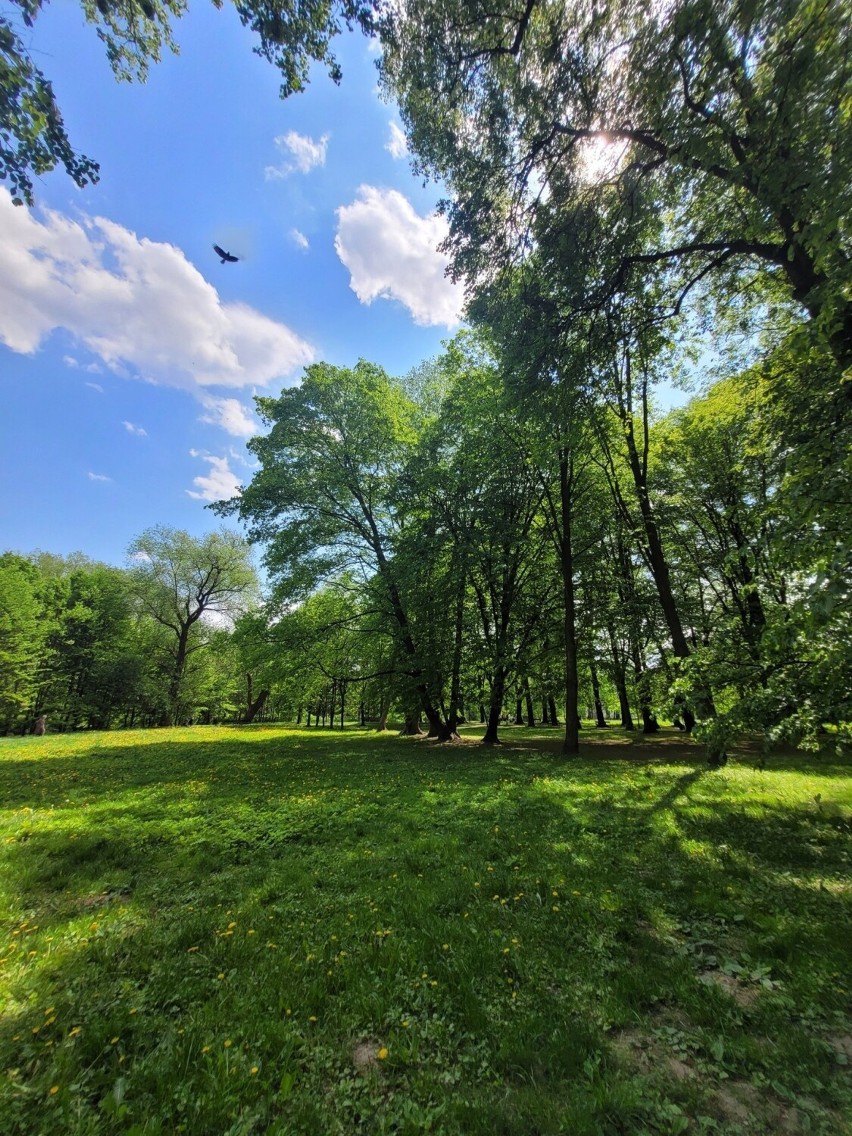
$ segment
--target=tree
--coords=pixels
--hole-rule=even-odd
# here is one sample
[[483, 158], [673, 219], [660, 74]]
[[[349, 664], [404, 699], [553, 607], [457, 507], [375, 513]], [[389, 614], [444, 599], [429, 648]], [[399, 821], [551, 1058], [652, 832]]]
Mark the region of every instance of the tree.
[[[53, 724], [59, 728], [75, 728], [83, 722], [98, 728], [108, 728], [114, 714], [131, 700], [133, 688], [144, 667], [127, 575], [122, 570], [91, 562], [81, 564], [76, 556], [60, 562], [54, 582], [52, 605], [54, 616], [46, 642], [45, 660], [41, 668], [42, 705], [50, 707]], [[33, 558], [47, 578], [51, 558], [40, 554]]]
[[573, 282], [573, 305], [579, 311], [598, 309], [620, 294], [638, 273], [666, 281], [661, 311], [679, 310], [689, 292], [710, 281], [728, 298], [750, 274], [772, 282], [810, 318], [842, 367], [852, 364], [852, 315], [848, 221], [852, 199], [852, 153], [847, 136], [852, 57], [848, 51], [850, 16], [844, 0], [678, 0], [661, 6], [630, 3], [576, 5], [554, 0], [455, 0], [402, 6], [382, 26], [386, 88], [398, 96], [418, 169], [448, 182], [454, 273], [481, 284], [534, 248]]
[[[33, 61], [10, 15], [0, 15], [0, 179], [9, 180], [15, 204], [33, 203], [33, 178], [60, 165], [80, 187], [98, 180], [98, 163], [74, 152], [50, 83]], [[281, 97], [304, 89], [312, 62], [323, 64], [334, 81], [339, 83], [342, 72], [331, 50], [331, 41], [345, 27], [359, 26], [367, 33], [373, 28], [377, 3], [370, 0], [301, 0], [297, 5], [283, 0], [232, 0], [242, 22], [259, 37], [255, 51], [276, 66], [282, 75]], [[84, 15], [103, 43], [116, 79], [144, 81], [150, 62], [158, 62], [164, 49], [177, 51], [172, 34], [172, 22], [186, 14], [187, 0], [80, 0]], [[31, 28], [47, 0], [8, 0], [18, 10], [23, 24]], [[224, 0], [211, 0], [218, 8]]]
[[[423, 445], [417, 479], [434, 525], [430, 540], [435, 558], [435, 543], [444, 542], [449, 570], [447, 584], [455, 599], [456, 632], [453, 651], [451, 704], [456, 702], [466, 592], [478, 616], [477, 655], [490, 687], [485, 745], [498, 744], [498, 728], [506, 694], [519, 657], [523, 660], [538, 626], [530, 599], [541, 576], [547, 537], [540, 525], [542, 488], [536, 465], [530, 461], [523, 432], [513, 420], [501, 366], [482, 338], [463, 333], [450, 342], [439, 364], [450, 381], [443, 403]], [[524, 605], [527, 618], [518, 619]]]
[[218, 506], [217, 512], [238, 514], [249, 526], [249, 539], [266, 544], [265, 563], [274, 582], [279, 603], [304, 600], [322, 583], [349, 573], [364, 582], [374, 578], [382, 606], [388, 613], [401, 666], [408, 677], [410, 689], [436, 737], [449, 734], [439, 710], [439, 701], [410, 617], [403, 579], [394, 561], [394, 553], [405, 526], [405, 517], [395, 506], [396, 488], [415, 441], [417, 408], [380, 368], [362, 360], [352, 370], [319, 363], [306, 368], [301, 385], [282, 392], [278, 399], [258, 398], [260, 416], [272, 427], [268, 435], [252, 438], [248, 445], [262, 465], [240, 497]]
[[[674, 549], [673, 574], [683, 594], [694, 596], [699, 630], [685, 681], [699, 668], [716, 690], [721, 713], [710, 729], [722, 738], [749, 730], [762, 730], [765, 736], [815, 747], [819, 731], [832, 724], [842, 736], [849, 728], [852, 655], [846, 610], [849, 602], [849, 460], [821, 464], [821, 492], [815, 502], [811, 486], [807, 513], [802, 513], [800, 471], [810, 463], [789, 444], [797, 425], [785, 418], [769, 395], [778, 385], [776, 370], [790, 364], [784, 352], [747, 373], [716, 383], [706, 395], [661, 421], [653, 430], [652, 460], [661, 501], [660, 524], [669, 548]], [[835, 442], [825, 437], [807, 443], [805, 457], [813, 445], [830, 454]], [[807, 370], [811, 384], [818, 374], [816, 366]]]
[[251, 563], [250, 548], [241, 536], [224, 529], [196, 540], [185, 531], [159, 526], [145, 531], [131, 543], [129, 549], [131, 586], [140, 609], [165, 631], [168, 683], [166, 698], [167, 721], [174, 723], [186, 713], [182, 692], [187, 663], [191, 656], [208, 645], [214, 625], [212, 619], [231, 621], [248, 605], [256, 588], [256, 575]]
[[36, 678], [47, 629], [40, 592], [38, 571], [27, 560], [12, 553], [4, 553], [0, 558], [0, 727], [7, 731], [16, 724], [21, 714], [30, 706], [36, 687]]

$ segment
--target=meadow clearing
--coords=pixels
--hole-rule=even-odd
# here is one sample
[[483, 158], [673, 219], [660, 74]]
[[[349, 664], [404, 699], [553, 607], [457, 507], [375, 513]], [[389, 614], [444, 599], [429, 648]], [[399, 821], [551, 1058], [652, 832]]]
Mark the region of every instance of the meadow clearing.
[[4, 1134], [412, 1134], [825, 1133], [852, 1132], [849, 833], [852, 822], [851, 767], [832, 757], [769, 756], [764, 770], [742, 749], [723, 770], [708, 771], [700, 747], [668, 730], [649, 740], [585, 729], [580, 759], [560, 760], [553, 731], [508, 727], [496, 752], [464, 742], [445, 746], [356, 730], [330, 732], [260, 725], [0, 738], [0, 1132]]

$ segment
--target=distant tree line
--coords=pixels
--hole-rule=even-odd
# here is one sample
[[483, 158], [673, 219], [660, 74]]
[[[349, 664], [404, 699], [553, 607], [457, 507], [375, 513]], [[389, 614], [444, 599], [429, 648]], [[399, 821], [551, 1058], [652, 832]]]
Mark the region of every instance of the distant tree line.
[[196, 540], [177, 530], [158, 528], [145, 532], [131, 544], [129, 567], [122, 569], [97, 563], [80, 554], [63, 557], [40, 551], [27, 556], [8, 551], [0, 556], [0, 732], [27, 732], [36, 717], [46, 713], [48, 730], [149, 726], [195, 721], [215, 721], [239, 712], [238, 664], [231, 647], [233, 621], [256, 594], [256, 579], [247, 545], [238, 535], [224, 531]]

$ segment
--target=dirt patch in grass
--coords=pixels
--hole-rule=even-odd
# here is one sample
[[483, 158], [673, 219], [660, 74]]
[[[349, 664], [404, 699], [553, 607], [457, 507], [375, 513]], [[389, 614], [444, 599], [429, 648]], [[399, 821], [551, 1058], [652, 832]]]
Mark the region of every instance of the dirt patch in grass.
[[752, 1007], [758, 998], [759, 991], [738, 981], [735, 977], [716, 970], [704, 970], [699, 975], [699, 981], [708, 986], [714, 985], [736, 1001], [739, 1006], [745, 1009]]
[[849, 1033], [832, 1035], [827, 1038], [829, 1044], [840, 1059], [846, 1058], [846, 1063], [852, 1065], [852, 1036]]
[[79, 911], [92, 911], [120, 901], [125, 901], [130, 894], [130, 888], [117, 891], [106, 891], [85, 895], [76, 900], [75, 905]]
[[380, 1043], [370, 1039], [364, 1039], [355, 1045], [352, 1052], [352, 1061], [355, 1068], [358, 1072], [364, 1075], [377, 1073], [381, 1068], [381, 1062], [378, 1056], [381, 1048]]
[[713, 1092], [705, 1103], [716, 1119], [725, 1124], [735, 1124], [751, 1136], [764, 1136], [769, 1133], [785, 1136], [793, 1136], [810, 1131], [810, 1126], [805, 1113], [795, 1107], [782, 1104], [750, 1083], [743, 1081], [731, 1081]]
[[676, 1046], [688, 1021], [687, 1016], [678, 1011], [664, 1010], [653, 1016], [654, 1028], [650, 1030], [633, 1027], [617, 1031], [610, 1036], [610, 1043], [620, 1063], [644, 1074], [662, 1074], [677, 1082], [693, 1080], [697, 1075], [685, 1050], [673, 1053], [672, 1044]]

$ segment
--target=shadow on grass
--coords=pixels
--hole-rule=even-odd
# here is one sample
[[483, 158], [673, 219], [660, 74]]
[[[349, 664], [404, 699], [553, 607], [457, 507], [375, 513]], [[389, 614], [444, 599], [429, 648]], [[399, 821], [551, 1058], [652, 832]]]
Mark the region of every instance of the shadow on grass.
[[[26, 1069], [32, 1091], [11, 1096], [20, 1133], [39, 1129], [49, 1077], [83, 1085], [85, 1108], [96, 1118], [115, 1094], [118, 1036], [140, 1114], [159, 1114], [166, 1132], [188, 1123], [170, 1069], [176, 1068], [200, 1102], [186, 1131], [224, 1131], [235, 1108], [255, 1108], [266, 1126], [276, 1119], [275, 1086], [246, 1078], [234, 1099], [210, 1081], [199, 1056], [207, 1037], [250, 1036], [260, 1069], [289, 1052], [308, 1099], [326, 1099], [352, 1038], [391, 1031], [390, 1021], [423, 1021], [418, 1052], [387, 1076], [405, 1097], [421, 1104], [440, 1088], [423, 1069], [461, 1069], [451, 1096], [487, 1115], [534, 1082], [541, 1087], [543, 1113], [556, 1108], [552, 1130], [540, 1116], [507, 1131], [557, 1131], [562, 1099], [575, 1100], [574, 1131], [602, 1131], [596, 1098], [611, 1108], [629, 1074], [607, 1060], [606, 1032], [614, 1026], [652, 1022], [663, 1006], [688, 1018], [689, 1042], [705, 1061], [710, 1032], [731, 1039], [730, 1071], [779, 1077], [777, 1047], [759, 1046], [749, 1037], [785, 1034], [800, 1041], [786, 1069], [833, 1103], [829, 1060], [800, 1023], [826, 1023], [839, 1006], [839, 977], [848, 973], [848, 895], [819, 883], [843, 878], [847, 821], [821, 812], [805, 790], [788, 803], [753, 798], [751, 773], [709, 774], [694, 750], [688, 766], [668, 745], [651, 747], [661, 758], [599, 758], [602, 746], [568, 764], [554, 761], [536, 737], [494, 752], [362, 734], [299, 733], [259, 730], [144, 737], [137, 746], [117, 745], [104, 734], [66, 756], [0, 760], [0, 796], [7, 810], [4, 854], [10, 941], [33, 942], [34, 956], [16, 967], [0, 1029], [0, 1052], [10, 1067]], [[770, 982], [750, 1011], [700, 976], [727, 963]], [[56, 1036], [44, 1024], [46, 1010], [55, 1006], [63, 1028]], [[340, 1093], [338, 1123], [352, 1123]], [[401, 1032], [391, 1051], [415, 1044]], [[689, 1091], [666, 1089], [686, 1106]], [[629, 1132], [634, 1102], [619, 1123]]]

